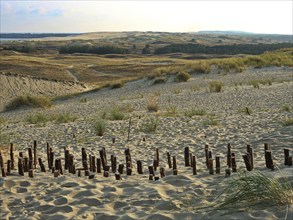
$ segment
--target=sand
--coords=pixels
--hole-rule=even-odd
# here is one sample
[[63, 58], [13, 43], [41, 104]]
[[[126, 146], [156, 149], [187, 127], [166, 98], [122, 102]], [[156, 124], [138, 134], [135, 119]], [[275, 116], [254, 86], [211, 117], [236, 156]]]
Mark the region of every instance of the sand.
[[[238, 175], [232, 172], [231, 177], [225, 177], [226, 145], [231, 142], [232, 150], [236, 154], [237, 170], [243, 173], [246, 169], [241, 155], [246, 151], [246, 145], [250, 144], [254, 148], [255, 170], [276, 178], [282, 176], [278, 170], [272, 171], [265, 167], [264, 150], [264, 143], [268, 143], [272, 150], [274, 164], [293, 182], [292, 168], [284, 165], [283, 148], [289, 148], [292, 156], [292, 140], [293, 126], [285, 126], [281, 123], [293, 116], [292, 93], [292, 69], [271, 67], [260, 69], [250, 69], [240, 73], [218, 74], [213, 73], [208, 75], [196, 74], [187, 82], [152, 85], [152, 80], [144, 79], [127, 83], [122, 89], [106, 89], [69, 100], [56, 103], [52, 108], [46, 110], [34, 109], [25, 109], [0, 114], [6, 121], [1, 127], [2, 134], [9, 136], [9, 141], [14, 143], [16, 156], [21, 151], [26, 152], [27, 145], [32, 145], [33, 140], [37, 140], [39, 153], [47, 168], [46, 153], [46, 143], [49, 142], [55, 153], [55, 158], [64, 158], [63, 148], [67, 147], [75, 157], [76, 167], [81, 167], [81, 147], [85, 148], [87, 153], [98, 157], [100, 148], [105, 146], [108, 162], [112, 153], [118, 157], [118, 164], [125, 163], [124, 149], [130, 148], [133, 166], [133, 175], [122, 174], [122, 180], [116, 181], [113, 172], [108, 178], [96, 173], [94, 179], [88, 179], [82, 171], [82, 177], [66, 172], [55, 179], [51, 172], [42, 173], [37, 165], [34, 178], [29, 178], [26, 172], [24, 177], [18, 176], [17, 170], [13, 170], [12, 175], [0, 179], [0, 189], [1, 219], [206, 219], [284, 219], [287, 213], [287, 219], [292, 219], [293, 207], [255, 207], [239, 209], [224, 215], [228, 210], [208, 211], [201, 208], [209, 205], [223, 189], [228, 180]], [[134, 111], [125, 114], [132, 119], [130, 138], [127, 142], [128, 120], [108, 121], [108, 128], [104, 136], [100, 137], [95, 134], [92, 123], [104, 111], [108, 112], [114, 106], [131, 106]], [[48, 122], [44, 125], [31, 125], [24, 120], [26, 116], [40, 111], [46, 114], [69, 112], [79, 117], [75, 122], [63, 123]], [[207, 143], [214, 154], [221, 157], [221, 174], [210, 175], [205, 163], [204, 147]], [[166, 176], [156, 181], [149, 180], [147, 166], [153, 163], [156, 147], [160, 153], [160, 166], [165, 168]], [[197, 158], [197, 175], [193, 175], [191, 167], [184, 167], [184, 149], [187, 145]], [[140, 127], [151, 117], [158, 117], [160, 121], [156, 133], [141, 132]], [[212, 93], [207, 90], [211, 80], [221, 80], [224, 84], [224, 91], [220, 93]], [[168, 168], [166, 153], [177, 156], [178, 175], [172, 175], [172, 169]], [[260, 85], [260, 89], [253, 88], [248, 82], [257, 79], [272, 79], [272, 85]], [[148, 112], [146, 107], [152, 96], [157, 96], [159, 112]], [[192, 108], [203, 109], [208, 113], [202, 116], [185, 117], [184, 112]], [[136, 169], [136, 160], [142, 160], [144, 174], [138, 175]], [[167, 116], [166, 114], [172, 106], [176, 106], [177, 116]], [[6, 162], [9, 158], [8, 152], [1, 150]], [[247, 106], [251, 111], [251, 115], [247, 115], [244, 110]], [[217, 125], [207, 125], [213, 119], [217, 121]], [[291, 111], [284, 111], [284, 106], [289, 106]], [[88, 102], [82, 103], [81, 98], [86, 98]], [[160, 176], [158, 170], [155, 175]], [[116, 141], [112, 143], [113, 136]]]

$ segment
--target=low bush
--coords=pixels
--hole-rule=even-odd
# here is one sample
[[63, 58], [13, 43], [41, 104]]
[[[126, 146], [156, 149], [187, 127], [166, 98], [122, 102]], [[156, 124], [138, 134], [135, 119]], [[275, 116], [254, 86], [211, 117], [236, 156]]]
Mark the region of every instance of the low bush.
[[107, 122], [105, 120], [101, 119], [97, 119], [94, 123], [93, 126], [95, 133], [99, 136], [103, 136], [107, 129]]
[[60, 114], [56, 116], [56, 122], [59, 123], [63, 123], [74, 122], [77, 118], [77, 117], [68, 113], [63, 113], [65, 114]]
[[218, 81], [213, 81], [209, 83], [209, 86], [210, 92], [218, 92], [218, 93], [222, 91], [223, 90], [223, 86], [224, 86], [222, 82]]
[[152, 133], [156, 132], [157, 129], [159, 124], [159, 120], [158, 117], [155, 118], [153, 117], [148, 119], [141, 125], [140, 130], [143, 132], [148, 133]]
[[207, 114], [205, 110], [201, 109], [197, 109], [193, 108], [193, 109], [188, 110], [183, 114], [186, 116], [190, 118], [191, 118], [196, 115], [199, 116], [203, 116]]
[[188, 81], [189, 78], [190, 80], [190, 74], [189, 74], [186, 72], [180, 72], [176, 74], [176, 82], [184, 82]]
[[148, 112], [149, 111], [153, 111], [157, 112], [159, 108], [158, 105], [158, 99], [157, 97], [153, 97], [149, 102], [147, 105]]
[[51, 99], [47, 97], [41, 96], [33, 96], [27, 95], [25, 96], [20, 96], [15, 98], [8, 103], [9, 104], [5, 106], [5, 110], [7, 111], [14, 110], [18, 109], [22, 107], [31, 107], [38, 108], [36, 107], [45, 108], [50, 107], [52, 104]]

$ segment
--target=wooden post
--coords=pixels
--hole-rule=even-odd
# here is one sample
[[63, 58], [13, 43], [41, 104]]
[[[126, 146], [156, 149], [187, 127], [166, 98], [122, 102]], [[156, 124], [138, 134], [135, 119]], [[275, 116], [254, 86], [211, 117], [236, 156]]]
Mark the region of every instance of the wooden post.
[[23, 161], [22, 157], [19, 157], [18, 160], [18, 167], [19, 175], [24, 176], [23, 162], [22, 159]]
[[130, 149], [128, 147], [126, 150], [125, 148], [125, 153], [126, 165], [129, 161], [130, 162], [130, 166], [132, 169], [132, 162], [130, 153]]
[[105, 164], [106, 166], [107, 164], [107, 158], [106, 151], [105, 147], [102, 147], [103, 154], [104, 158], [103, 156]]
[[130, 139], [131, 123], [131, 116], [129, 120], [128, 132], [127, 141], [131, 140]]
[[65, 152], [65, 168], [64, 166], [65, 170], [68, 170], [69, 160], [69, 150], [66, 149]]
[[81, 177], [81, 169], [78, 169], [78, 177]]
[[173, 156], [173, 175], [177, 175], [178, 174], [177, 167], [176, 156]]
[[34, 170], [33, 169], [29, 169], [29, 172], [28, 173], [30, 178], [33, 178], [34, 176]]
[[11, 160], [8, 160], [7, 163], [7, 175], [10, 175], [11, 173]]
[[61, 161], [61, 159], [58, 159], [59, 169], [60, 174], [63, 175], [63, 171]]
[[111, 155], [111, 169], [113, 173], [116, 173], [117, 167], [117, 157], [115, 155]]
[[50, 160], [51, 162], [50, 157], [50, 149], [48, 141], [47, 143], [47, 158], [48, 168], [51, 169], [50, 166]]
[[89, 155], [89, 169], [92, 173], [93, 170], [92, 165], [92, 155]]
[[160, 179], [160, 177], [156, 176], [154, 178], [155, 182], [156, 181]]
[[156, 148], [155, 158], [156, 162], [156, 167], [159, 167], [160, 160], [159, 157], [159, 150], [160, 149]]
[[289, 165], [289, 149], [284, 149], [284, 165]]
[[251, 163], [250, 159], [250, 155], [247, 153], [242, 156], [246, 166], [247, 171], [252, 171]]
[[234, 153], [232, 153], [231, 161], [232, 167], [232, 172], [237, 172], [236, 158]]
[[45, 167], [43, 163], [41, 158], [39, 156], [38, 161], [41, 168], [41, 172], [46, 172]]
[[267, 165], [267, 169], [268, 168], [272, 170], [274, 170], [274, 166], [271, 152], [270, 150], [266, 150], [265, 154], [268, 167]]
[[142, 163], [139, 159], [137, 162], [137, 170], [138, 174], [143, 174]]
[[89, 174], [89, 179], [94, 179], [95, 175], [93, 174]]
[[54, 176], [55, 178], [59, 177], [60, 173], [59, 174], [59, 170], [55, 170], [54, 172]]
[[33, 160], [32, 156], [33, 158], [32, 153], [32, 149], [30, 146], [28, 149], [29, 160], [29, 164], [28, 169], [30, 169], [28, 170], [33, 169]]
[[232, 164], [231, 157], [231, 145], [232, 144], [228, 143], [227, 148], [227, 165], [230, 169]]
[[19, 152], [19, 157], [23, 158], [23, 152]]
[[101, 173], [101, 159], [99, 158], [96, 159], [97, 165], [97, 173]]
[[86, 165], [85, 165], [87, 162], [87, 156], [85, 148], [82, 148], [82, 161], [83, 167], [84, 169]]
[[268, 149], [269, 151], [269, 144], [268, 143], [264, 143], [264, 151], [265, 153]]
[[131, 167], [127, 167], [127, 175], [131, 175], [132, 173], [132, 168]]
[[157, 169], [157, 165], [158, 163], [156, 159], [154, 159], [153, 161], [153, 165], [155, 172]]
[[193, 175], [197, 175], [196, 161], [196, 158], [193, 154], [192, 159], [192, 165]]
[[10, 146], [10, 154], [11, 168], [13, 171], [14, 167], [14, 154], [13, 143], [11, 143]]
[[4, 166], [4, 161], [3, 157], [1, 153], [1, 150], [0, 153], [0, 163], [1, 169], [2, 177], [6, 177], [6, 174]]
[[247, 145], [247, 153], [249, 153], [249, 156], [252, 170], [254, 167], [254, 161], [253, 148], [249, 145]]
[[106, 165], [104, 171], [104, 177], [109, 177], [109, 174], [110, 166]]
[[106, 162], [106, 160], [104, 155], [104, 151], [102, 148], [100, 151], [99, 149], [99, 153], [101, 161], [101, 162], [103, 169], [104, 170], [105, 170]]
[[208, 165], [209, 156], [208, 158], [208, 153], [209, 145], [205, 145], [205, 152], [206, 164], [207, 168], [209, 164]]
[[24, 171], [24, 172], [28, 172], [29, 168], [28, 170], [28, 159], [26, 156], [23, 161]]
[[209, 161], [208, 164], [208, 169], [210, 169], [211, 162], [209, 160], [212, 159], [212, 152], [210, 149], [208, 152], [208, 161]]
[[154, 176], [151, 174], [149, 174], [149, 180], [154, 180]]
[[50, 152], [50, 166], [51, 168], [55, 165], [53, 163], [54, 161], [54, 151], [53, 153], [52, 148], [49, 149], [51, 149]]
[[115, 137], [112, 137], [112, 142], [114, 145], [115, 141]]
[[118, 168], [118, 172], [121, 174], [123, 174], [124, 164], [119, 164]]
[[216, 161], [216, 174], [219, 174], [220, 172], [220, 157], [218, 156], [215, 157]]
[[213, 159], [211, 158], [209, 158], [209, 167], [208, 165], [209, 169], [209, 174], [214, 174], [213, 161]]
[[193, 154], [191, 152], [189, 155], [190, 163], [190, 167], [193, 167], [193, 158], [192, 160]]
[[36, 169], [37, 161], [37, 142], [38, 141], [34, 140], [33, 145], [34, 160], [34, 169]]
[[116, 180], [122, 180], [120, 173], [115, 173], [115, 176]]
[[162, 167], [160, 167], [160, 174], [161, 178], [164, 178], [165, 176], [165, 169]]
[[170, 169], [172, 168], [171, 157], [169, 152], [167, 152], [167, 157], [168, 165]]
[[91, 155], [92, 168], [92, 172], [94, 172], [95, 174], [96, 170], [96, 159], [94, 155], [92, 157]]
[[185, 147], [184, 149], [184, 153], [185, 165], [186, 167], [190, 166], [190, 162], [189, 155], [190, 157], [189, 147]]
[[152, 166], [148, 166], [149, 172], [149, 174], [154, 176], [155, 174], [154, 167]]

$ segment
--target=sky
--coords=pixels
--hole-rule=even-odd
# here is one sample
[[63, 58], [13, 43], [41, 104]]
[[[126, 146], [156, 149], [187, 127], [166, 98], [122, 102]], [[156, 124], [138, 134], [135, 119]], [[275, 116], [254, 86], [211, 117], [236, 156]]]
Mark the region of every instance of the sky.
[[184, 1], [180, 0], [147, 1], [137, 0], [128, 1], [118, 0], [103, 1], [97, 0], [86, 1], [54, 0], [43, 1], [39, 0], [30, 1], [26, 0], [17, 1], [11, 0], [1, 0], [1, 15], [0, 32], [5, 33], [18, 33], [22, 32], [29, 33], [77, 33], [107, 31], [151, 31], [174, 32], [194, 32], [204, 30], [233, 30], [262, 33], [292, 34], [293, 6], [293, 0], [256, 1], [250, 0], [243, 1], [237, 0], [224, 1], [220, 0], [211, 1], [207, 0], [203, 1], [195, 0]]

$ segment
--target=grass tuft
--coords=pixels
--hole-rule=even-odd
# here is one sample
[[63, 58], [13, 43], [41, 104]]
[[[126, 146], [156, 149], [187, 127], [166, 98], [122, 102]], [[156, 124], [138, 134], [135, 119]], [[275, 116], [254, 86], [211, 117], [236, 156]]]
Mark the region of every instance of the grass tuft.
[[155, 97], [151, 98], [147, 105], [147, 109], [148, 111], [152, 111], [157, 112], [159, 108], [158, 103], [158, 97]]
[[5, 110], [8, 111], [14, 110], [18, 109], [22, 107], [31, 107], [38, 108], [36, 107], [46, 108], [51, 106], [52, 104], [51, 99], [47, 97], [41, 96], [33, 96], [28, 95], [24, 96], [20, 96], [15, 98], [9, 103], [5, 106]]
[[116, 107], [115, 107], [110, 111], [110, 115], [109, 119], [112, 120], [123, 120], [125, 118], [125, 114], [122, 112], [120, 108]]
[[31, 114], [27, 116], [26, 121], [30, 124], [41, 124], [45, 125], [46, 122], [53, 120], [53, 119], [49, 117], [42, 113], [34, 113], [36, 114]]
[[63, 113], [65, 114], [60, 114], [56, 116], [56, 122], [59, 123], [65, 123], [74, 122], [77, 118], [77, 117], [68, 113]]
[[284, 126], [292, 126], [293, 124], [293, 118], [288, 118], [284, 120], [283, 123]]
[[176, 74], [176, 80], [175, 78], [176, 82], [187, 82], [190, 77], [191, 77], [190, 74], [189, 74], [186, 72], [180, 72]]
[[215, 206], [220, 209], [231, 208], [237, 208], [248, 207], [258, 205], [280, 206], [284, 205], [293, 204], [293, 192], [292, 187], [290, 183], [286, 178], [282, 178], [282, 181], [279, 181], [278, 179], [264, 175], [263, 173], [252, 171], [253, 172], [240, 173], [234, 178], [233, 178], [228, 182], [227, 186], [224, 190], [220, 195], [224, 195], [221, 197], [216, 199]]
[[203, 116], [207, 114], [207, 113], [206, 111], [202, 109], [197, 109], [193, 108], [189, 110], [188, 110], [185, 112], [184, 113], [185, 116], [191, 118], [196, 115], [199, 116]]
[[105, 120], [101, 119], [97, 119], [94, 123], [93, 125], [95, 133], [99, 136], [103, 136], [107, 129], [107, 122]]
[[148, 119], [141, 125], [140, 130], [141, 131], [147, 133], [155, 133], [157, 129], [160, 122], [158, 118], [159, 117], [153, 117]]
[[286, 104], [282, 106], [282, 111], [289, 112], [291, 111], [291, 109], [289, 105], [287, 104]]
[[213, 81], [209, 83], [209, 88], [210, 92], [216, 92], [218, 93], [222, 91], [223, 90], [223, 86], [224, 86], [222, 82], [218, 81]]

